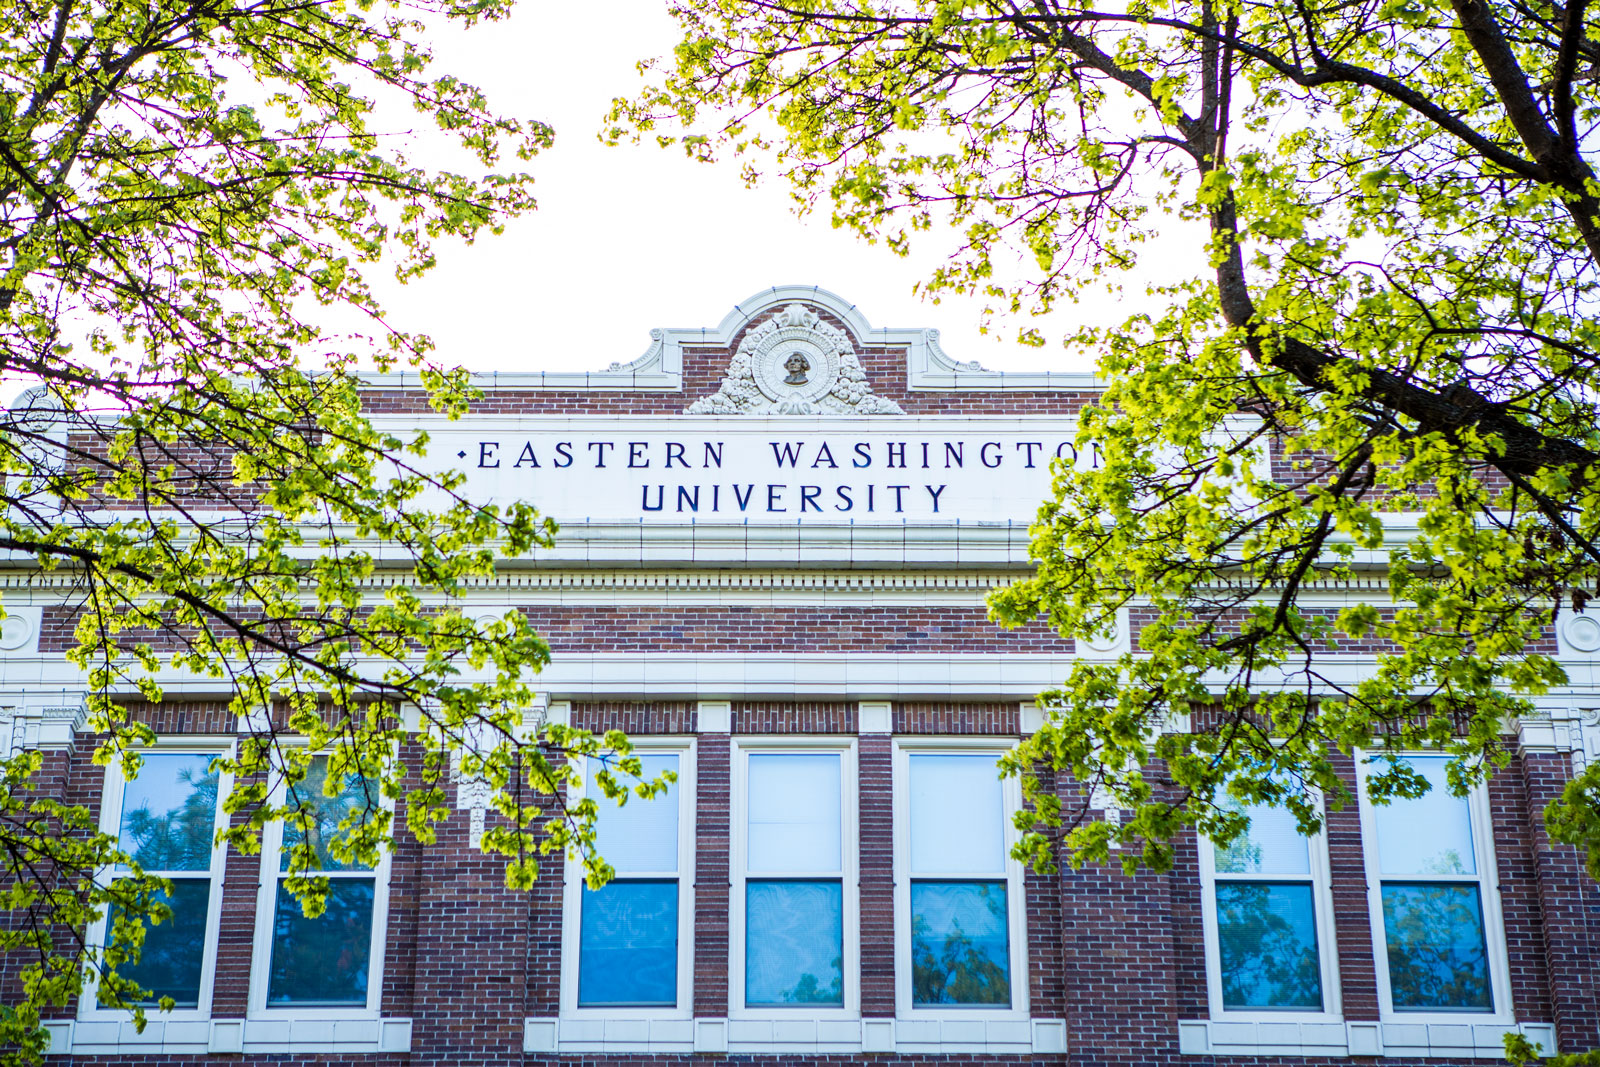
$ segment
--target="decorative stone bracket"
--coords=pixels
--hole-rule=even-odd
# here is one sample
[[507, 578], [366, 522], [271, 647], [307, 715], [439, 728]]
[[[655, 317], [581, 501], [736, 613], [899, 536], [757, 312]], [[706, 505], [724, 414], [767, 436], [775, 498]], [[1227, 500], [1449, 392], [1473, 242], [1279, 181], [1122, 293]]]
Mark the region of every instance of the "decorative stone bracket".
[[1557, 704], [1541, 707], [1536, 715], [1517, 720], [1516, 727], [1520, 748], [1527, 752], [1570, 753], [1576, 773], [1581, 773], [1589, 764], [1600, 762], [1600, 707], [1577, 707]]
[[14, 704], [8, 704], [0, 696], [0, 755], [9, 755], [25, 749], [63, 749], [72, 745], [78, 733], [86, 729], [88, 724], [87, 705], [80, 699], [74, 702], [72, 693], [61, 693], [55, 699], [59, 702], [51, 705], [29, 705], [19, 698]]
[[[467, 774], [462, 771], [464, 750], [457, 750], [452, 761], [452, 778], [457, 788], [456, 809], [467, 811], [469, 816], [468, 843], [473, 849], [481, 846], [486, 826], [488, 808], [492, 802], [494, 791], [492, 784], [480, 774]], [[535, 737], [552, 718], [552, 708], [546, 695], [540, 695], [524, 712], [522, 723], [522, 736]], [[487, 742], [485, 731], [481, 729], [468, 732], [468, 751], [475, 751]]]

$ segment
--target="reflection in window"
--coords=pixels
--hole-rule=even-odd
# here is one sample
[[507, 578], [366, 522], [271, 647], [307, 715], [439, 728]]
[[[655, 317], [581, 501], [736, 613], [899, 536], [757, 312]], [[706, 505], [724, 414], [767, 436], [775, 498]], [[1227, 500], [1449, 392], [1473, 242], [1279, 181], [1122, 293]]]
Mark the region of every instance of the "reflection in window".
[[1400, 884], [1385, 882], [1381, 893], [1392, 1002], [1396, 1010], [1450, 1010], [1491, 1011], [1493, 1006], [1478, 885]]
[[917, 882], [911, 885], [911, 938], [913, 1001], [916, 1005], [957, 1004], [1009, 1004], [1010, 990], [1006, 886], [1004, 882]]
[[841, 1006], [843, 1002], [843, 966], [842, 888], [839, 882], [771, 881], [750, 880], [746, 885], [746, 1004], [752, 1006], [809, 1005]]
[[[634, 794], [621, 807], [602, 795], [594, 777], [593, 760], [587, 787], [599, 806], [596, 827], [598, 852], [616, 871], [613, 880], [599, 890], [583, 889], [580, 901], [578, 1006], [582, 1007], [615, 1006], [675, 1007], [678, 987], [679, 879], [679, 785], [674, 781], [665, 792], [647, 800]], [[640, 754], [642, 777], [648, 780], [679, 771], [679, 756], [671, 753]]]
[[1220, 996], [1224, 1010], [1323, 1011], [1322, 968], [1309, 840], [1299, 832], [1294, 815], [1285, 809], [1263, 806], [1242, 806], [1231, 800], [1223, 802], [1249, 817], [1249, 828], [1226, 847], [1213, 847], [1214, 880], [1213, 893], [1221, 985]]
[[1322, 1009], [1321, 979], [1311, 883], [1219, 882], [1215, 890], [1224, 1006], [1228, 1009], [1296, 1009], [1317, 1011]]
[[[278, 866], [266, 1004], [273, 1007], [364, 1007], [368, 1005], [376, 879], [370, 868], [336, 859], [330, 847], [346, 817], [358, 819], [378, 803], [361, 776], [351, 775], [329, 795], [327, 759], [319, 757], [312, 763], [305, 777], [291, 787]], [[304, 875], [321, 875], [329, 879], [326, 911], [314, 918], [305, 917], [300, 901], [282, 884], [289, 864], [289, 850], [307, 839], [314, 852], [313, 866]]]
[[[135, 982], [151, 995], [138, 1001], [149, 1006], [171, 996], [176, 1008], [197, 1008], [201, 987], [210, 886], [209, 879], [174, 879], [172, 893], [155, 893], [152, 900], [171, 909], [171, 917], [157, 926], [147, 922], [138, 962], [120, 964], [117, 971], [122, 977]], [[120, 909], [112, 908], [111, 915], [113, 923], [120, 916]]]
[[1447, 756], [1412, 756], [1404, 762], [1431, 787], [1421, 798], [1397, 798], [1371, 809], [1381, 887], [1382, 919], [1392, 1008], [1396, 1011], [1492, 1012], [1494, 1008], [1482, 906], [1483, 878], [1474, 845], [1473, 814], [1468, 799], [1450, 794], [1446, 776]]
[[755, 753], [748, 755], [746, 793], [746, 865], [744, 885], [745, 1005], [755, 1007], [810, 1005], [839, 1006], [844, 1005], [842, 757], [838, 752], [819, 753]]
[[306, 918], [295, 896], [280, 884], [276, 903], [268, 1004], [363, 1006], [367, 1003], [375, 885], [373, 878], [342, 878], [330, 880], [326, 911], [315, 919]]
[[170, 909], [172, 915], [160, 924], [145, 921], [145, 935], [138, 962], [119, 965], [118, 973], [148, 991], [147, 1005], [169, 997], [177, 1008], [195, 1008], [199, 1005], [213, 882], [211, 869], [220, 776], [210, 770], [213, 754], [153, 752], [143, 755], [138, 776], [124, 784], [119, 821], [119, 847], [146, 873], [170, 879], [172, 892], [157, 894], [156, 901]]
[[1003, 795], [994, 754], [912, 753], [908, 757], [911, 979], [913, 1006], [1009, 1006], [1011, 1002], [1010, 952], [1004, 831], [1005, 815]]

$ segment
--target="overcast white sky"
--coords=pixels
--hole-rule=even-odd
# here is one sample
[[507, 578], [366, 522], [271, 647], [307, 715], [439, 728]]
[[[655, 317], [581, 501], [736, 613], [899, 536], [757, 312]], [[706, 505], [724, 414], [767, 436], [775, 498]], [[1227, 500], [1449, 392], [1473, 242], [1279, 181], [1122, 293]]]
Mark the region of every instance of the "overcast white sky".
[[667, 53], [677, 39], [664, 0], [615, 0], [603, 9], [553, 0], [524, 0], [511, 20], [438, 40], [439, 63], [478, 83], [500, 111], [544, 119], [557, 129], [557, 147], [532, 162], [540, 208], [496, 238], [443, 250], [439, 267], [421, 283], [381, 289], [399, 325], [433, 335], [442, 360], [478, 369], [591, 369], [634, 358], [648, 348], [650, 328], [714, 326], [737, 301], [774, 284], [820, 285], [854, 302], [874, 326], [940, 328], [947, 353], [997, 368], [1052, 367], [1075, 369], [1058, 347], [1031, 349], [1009, 341], [1016, 329], [1004, 330], [1004, 343], [977, 333], [978, 303], [948, 300], [935, 307], [914, 295], [911, 288], [937, 261], [939, 249], [929, 241], [921, 259], [903, 259], [832, 228], [826, 217], [795, 218], [782, 184], [746, 190], [734, 165], [700, 165], [653, 145], [606, 148], [595, 137], [611, 98], [633, 93], [643, 84], [633, 65], [641, 58]]

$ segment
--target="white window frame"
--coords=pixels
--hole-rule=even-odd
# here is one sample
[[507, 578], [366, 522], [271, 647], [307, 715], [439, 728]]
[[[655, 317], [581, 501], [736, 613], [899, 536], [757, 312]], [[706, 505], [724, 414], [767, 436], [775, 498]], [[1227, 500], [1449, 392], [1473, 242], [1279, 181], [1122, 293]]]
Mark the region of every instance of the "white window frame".
[[[1368, 796], [1367, 779], [1371, 771], [1367, 758], [1378, 758], [1381, 766], [1383, 753], [1356, 752], [1362, 840], [1368, 890], [1369, 915], [1381, 1021], [1388, 1023], [1432, 1024], [1514, 1024], [1515, 1017], [1509, 978], [1509, 963], [1500, 896], [1499, 870], [1494, 845], [1494, 836], [1486, 783], [1475, 786], [1467, 796], [1477, 876], [1393, 876], [1391, 880], [1406, 882], [1433, 881], [1478, 885], [1491, 993], [1494, 1003], [1493, 1011], [1396, 1011], [1393, 1005], [1382, 903], [1382, 876], [1374, 807]], [[1439, 758], [1448, 754], [1436, 751], [1412, 751], [1396, 757]]]
[[[213, 839], [209, 869], [210, 887], [197, 1007], [161, 1012], [146, 1008], [152, 1020], [186, 1021], [207, 1020], [211, 1015], [220, 932], [221, 906], [226, 864], [226, 846]], [[215, 758], [233, 755], [234, 739], [225, 735], [160, 736], [151, 744], [137, 747], [140, 755], [203, 755]], [[114, 759], [106, 768], [99, 822], [100, 831], [114, 838], [120, 838], [122, 808], [127, 787], [120, 760]], [[78, 1018], [88, 1022], [131, 1019], [131, 1011], [100, 1007], [98, 1003], [99, 970], [91, 975], [79, 997]], [[229, 771], [219, 772], [217, 807], [213, 825], [214, 831], [222, 828], [228, 818], [222, 803], [231, 791], [233, 779]], [[88, 944], [104, 946], [107, 937], [109, 911], [88, 928]], [[96, 873], [103, 883], [118, 876], [115, 868], [107, 867]]]
[[[729, 1018], [773, 1020], [855, 1020], [860, 1018], [859, 819], [859, 775], [855, 737], [774, 735], [737, 738], [733, 740], [730, 809], [730, 840]], [[841, 1007], [811, 1005], [746, 1007], [745, 1002], [745, 921], [748, 845], [748, 759], [753, 754], [786, 754], [838, 753], [841, 761], [841, 861], [843, 954], [842, 958], [843, 1002]], [[773, 876], [762, 871], [753, 879], [759, 881]]]
[[[269, 1006], [267, 1002], [277, 890], [282, 875], [280, 869], [284, 824], [283, 819], [273, 819], [262, 832], [261, 862], [246, 1018], [285, 1020], [374, 1020], [380, 1017], [385, 969], [389, 888], [392, 853], [386, 848], [374, 870], [373, 930], [366, 1005], [333, 1007], [294, 1006]], [[274, 770], [278, 777], [271, 794], [273, 805], [283, 805], [287, 792], [287, 783], [281, 772]], [[380, 795], [380, 805], [392, 811], [392, 801]]]
[[893, 756], [893, 850], [896, 1012], [901, 1019], [967, 1021], [1020, 1021], [1030, 1019], [1027, 903], [1024, 866], [1011, 855], [1020, 835], [1008, 814], [1022, 808], [1020, 781], [1013, 776], [1002, 779], [1002, 815], [1012, 1004], [1006, 1008], [951, 1005], [914, 1007], [911, 958], [910, 901], [910, 808], [909, 785], [910, 758], [913, 754], [990, 755], [997, 764], [1002, 755], [1016, 747], [1016, 741], [1002, 737], [896, 737]]
[[[563, 894], [560, 1016], [578, 1019], [691, 1019], [693, 1008], [694, 888], [696, 832], [696, 804], [695, 743], [692, 737], [650, 735], [633, 741], [633, 754], [643, 756], [669, 754], [678, 756], [677, 779], [674, 787], [678, 804], [678, 906], [676, 1003], [673, 1007], [659, 1006], [625, 1007], [601, 1006], [579, 1007], [578, 990], [581, 942], [581, 910], [585, 871], [580, 860], [567, 859]], [[574, 801], [583, 799], [589, 780], [588, 758], [577, 757], [580, 783], [573, 788]], [[634, 796], [628, 803], [661, 803], [660, 797], [645, 802]], [[615, 803], [599, 795], [596, 804], [605, 805]]]
[[1310, 869], [1308, 875], [1254, 874], [1221, 874], [1220, 880], [1227, 882], [1257, 881], [1266, 883], [1311, 882], [1322, 989], [1322, 1011], [1280, 1010], [1259, 1008], [1227, 1009], [1223, 1002], [1220, 956], [1220, 939], [1216, 902], [1216, 888], [1219, 877], [1215, 864], [1215, 844], [1202, 835], [1197, 835], [1202, 890], [1204, 935], [1209, 1009], [1212, 1020], [1233, 1022], [1338, 1023], [1343, 1021], [1339, 964], [1327, 838], [1326, 813], [1320, 794], [1312, 793], [1313, 802], [1324, 819], [1321, 831], [1306, 840]]

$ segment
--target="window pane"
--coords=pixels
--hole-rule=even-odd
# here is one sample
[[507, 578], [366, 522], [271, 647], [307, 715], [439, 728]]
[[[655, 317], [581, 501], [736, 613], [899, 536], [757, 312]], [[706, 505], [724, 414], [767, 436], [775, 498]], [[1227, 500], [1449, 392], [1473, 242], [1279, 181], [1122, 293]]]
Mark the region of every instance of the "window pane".
[[753, 754], [749, 757], [748, 806], [748, 869], [752, 871], [832, 872], [841, 870], [841, 759], [837, 753], [820, 754]]
[[994, 755], [916, 754], [909, 756], [910, 844], [912, 871], [939, 874], [1004, 872], [1003, 830], [1005, 815], [1002, 790]]
[[746, 888], [746, 1004], [750, 1006], [794, 1005], [799, 1004], [842, 1005], [842, 965], [843, 949], [842, 890], [839, 882], [748, 882]]
[[1457, 884], [1405, 885], [1384, 884], [1382, 890], [1384, 921], [1392, 999], [1396, 1011], [1425, 1010], [1491, 1011], [1493, 1007], [1478, 886]]
[[120, 823], [120, 847], [147, 871], [201, 871], [210, 869], [219, 776], [209, 771], [213, 755], [154, 753], [144, 755], [138, 775], [125, 785]]
[[1229, 802], [1225, 805], [1250, 817], [1250, 825], [1246, 833], [1227, 847], [1215, 850], [1215, 870], [1223, 874], [1257, 873], [1274, 874], [1310, 874], [1308, 839], [1299, 833], [1294, 815], [1286, 809], [1262, 805], [1241, 805], [1236, 802]]
[[1010, 1005], [1009, 956], [1006, 886], [1004, 882], [913, 882], [910, 889], [913, 1002], [917, 1005], [961, 1004]]
[[1469, 805], [1465, 798], [1453, 796], [1448, 790], [1445, 757], [1409, 757], [1406, 761], [1415, 772], [1430, 781], [1431, 791], [1417, 799], [1396, 799], [1385, 805], [1373, 805], [1382, 873], [1395, 874], [1476, 874]]
[[1321, 974], [1311, 885], [1248, 882], [1216, 884], [1217, 917], [1223, 1004], [1228, 1009], [1285, 1009], [1322, 1010]]
[[675, 1005], [677, 988], [678, 883], [674, 882], [613, 882], [597, 891], [583, 890], [578, 1005]]
[[[676, 782], [666, 792], [648, 800], [633, 794], [621, 808], [601, 793], [590, 773], [590, 793], [600, 808], [597, 823], [599, 853], [620, 873], [637, 872], [665, 873], [677, 871], [678, 825], [678, 792]], [[653, 779], [668, 771], [678, 771], [678, 757], [671, 753], [640, 756], [644, 778]], [[619, 776], [622, 782], [633, 781], [628, 776]], [[593, 761], [590, 767], [599, 769]]]
[[305, 832], [310, 834], [317, 857], [313, 871], [332, 871], [369, 869], [359, 864], [343, 864], [333, 857], [328, 845], [338, 834], [341, 821], [351, 812], [375, 811], [380, 803], [375, 783], [368, 793], [368, 784], [359, 775], [349, 775], [337, 796], [329, 797], [324, 794], [327, 781], [327, 759], [318, 757], [313, 763], [304, 778], [293, 786], [288, 802], [291, 811], [302, 814], [286, 816], [283, 834], [283, 853], [280, 857], [280, 870], [287, 870], [289, 862], [288, 850], [299, 842]]
[[314, 920], [304, 917], [299, 901], [285, 887], [278, 886], [267, 1002], [273, 1005], [330, 1006], [365, 1006], [367, 1002], [375, 882], [368, 878], [330, 879], [326, 911]]
[[171, 909], [173, 916], [156, 926], [146, 921], [146, 931], [138, 963], [123, 963], [118, 969], [120, 976], [138, 983], [152, 995], [142, 1003], [153, 1004], [165, 997], [172, 997], [177, 1008], [197, 1008], [199, 999], [210, 888], [210, 879], [174, 879], [171, 895], [157, 893], [154, 898]]

